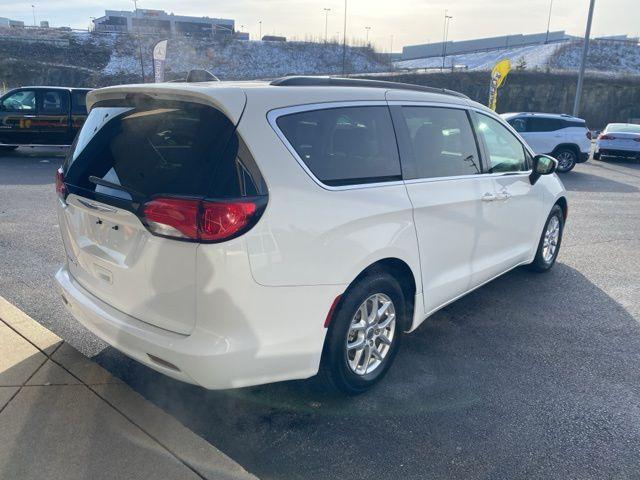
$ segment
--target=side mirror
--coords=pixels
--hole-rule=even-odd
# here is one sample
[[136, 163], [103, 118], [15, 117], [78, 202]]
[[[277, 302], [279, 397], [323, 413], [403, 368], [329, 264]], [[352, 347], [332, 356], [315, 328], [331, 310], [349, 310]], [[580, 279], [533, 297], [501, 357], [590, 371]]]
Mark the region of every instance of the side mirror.
[[547, 175], [551, 174], [555, 172], [558, 164], [557, 160], [547, 155], [536, 155], [533, 159], [533, 168], [529, 178], [532, 185], [534, 185], [542, 175]]

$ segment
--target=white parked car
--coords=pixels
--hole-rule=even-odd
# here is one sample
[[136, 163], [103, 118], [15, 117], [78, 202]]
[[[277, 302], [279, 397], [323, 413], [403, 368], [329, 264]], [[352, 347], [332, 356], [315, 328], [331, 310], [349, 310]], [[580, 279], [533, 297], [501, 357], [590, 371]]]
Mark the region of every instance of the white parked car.
[[398, 350], [402, 334], [416, 329], [429, 315], [463, 295], [521, 264], [541, 272], [552, 267], [557, 257], [568, 208], [563, 185], [554, 173], [555, 159], [535, 155], [498, 115], [458, 93], [386, 82], [343, 79], [292, 77], [272, 82], [225, 82], [116, 86], [89, 93], [90, 114], [57, 178], [59, 220], [68, 260], [55, 275], [65, 304], [76, 318], [99, 337], [136, 360], [170, 376], [214, 390], [311, 377], [321, 371], [330, 384], [349, 394], [362, 392], [384, 376]]
[[573, 169], [577, 163], [582, 163], [588, 160], [591, 149], [591, 142], [592, 136], [591, 131], [587, 128], [585, 120], [563, 114], [531, 113], [506, 113], [501, 116], [522, 136], [535, 153], [551, 155], [558, 160], [557, 172], [566, 173]]
[[594, 159], [615, 158], [631, 158], [640, 159], [640, 125], [636, 124], [616, 123], [611, 123], [605, 128], [598, 137], [596, 143], [596, 148], [594, 154]]

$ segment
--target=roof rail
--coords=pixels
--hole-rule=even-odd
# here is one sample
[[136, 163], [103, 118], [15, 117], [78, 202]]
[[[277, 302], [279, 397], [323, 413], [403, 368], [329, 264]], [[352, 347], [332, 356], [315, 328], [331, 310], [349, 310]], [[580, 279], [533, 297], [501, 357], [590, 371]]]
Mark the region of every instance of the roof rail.
[[470, 98], [463, 94], [447, 89], [396, 82], [364, 79], [349, 78], [322, 76], [291, 76], [274, 80], [269, 84], [275, 86], [332, 86], [355, 87], [383, 88], [387, 89], [406, 90], [416, 91], [449, 95], [467, 99]]

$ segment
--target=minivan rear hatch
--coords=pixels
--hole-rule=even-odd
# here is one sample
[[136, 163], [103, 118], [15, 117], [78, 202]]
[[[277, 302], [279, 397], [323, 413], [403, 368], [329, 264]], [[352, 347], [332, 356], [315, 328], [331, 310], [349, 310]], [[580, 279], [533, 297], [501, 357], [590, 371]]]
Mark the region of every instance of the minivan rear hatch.
[[193, 330], [196, 318], [196, 259], [197, 242], [176, 240], [152, 234], [141, 213], [141, 206], [159, 197], [192, 199], [237, 196], [229, 177], [234, 174], [238, 143], [235, 130], [245, 103], [244, 91], [237, 89], [231, 94], [223, 89], [225, 102], [216, 104], [216, 92], [206, 95], [191, 86], [187, 89], [153, 87], [148, 90], [107, 89], [89, 97], [93, 104], [87, 120], [72, 147], [61, 171], [64, 195], [59, 212], [61, 229], [71, 275], [90, 293], [117, 309], [142, 321], [173, 332], [188, 334]]

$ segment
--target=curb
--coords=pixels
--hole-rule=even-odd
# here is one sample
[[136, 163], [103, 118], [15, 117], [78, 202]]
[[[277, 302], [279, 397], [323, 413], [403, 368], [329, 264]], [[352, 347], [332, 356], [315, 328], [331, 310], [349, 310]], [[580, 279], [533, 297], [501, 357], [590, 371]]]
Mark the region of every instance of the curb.
[[0, 295], [0, 320], [43, 354], [47, 360], [56, 364], [89, 389], [104, 402], [137, 427], [169, 453], [200, 477], [209, 480], [258, 480], [238, 464], [158, 407], [154, 405], [103, 368], [83, 355], [55, 334], [47, 329], [2, 297]]

